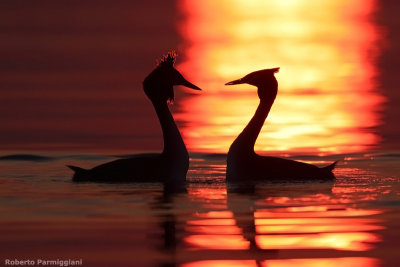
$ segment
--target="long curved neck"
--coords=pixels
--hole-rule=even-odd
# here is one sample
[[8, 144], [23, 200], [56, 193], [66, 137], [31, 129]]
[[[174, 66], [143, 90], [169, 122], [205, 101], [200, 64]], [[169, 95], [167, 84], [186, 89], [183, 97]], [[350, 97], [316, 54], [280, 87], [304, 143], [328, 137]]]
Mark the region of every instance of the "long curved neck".
[[162, 154], [168, 156], [168, 158], [175, 159], [177, 158], [188, 157], [188, 153], [180, 133], [175, 122], [166, 102], [152, 101], [153, 105], [161, 125], [163, 136], [164, 144], [164, 148]]
[[267, 117], [274, 102], [275, 97], [267, 100], [260, 100], [260, 102], [255, 113], [252, 118], [244, 129], [232, 144], [230, 150], [236, 150], [236, 152], [240, 151], [242, 153], [254, 153], [254, 146], [257, 139]]

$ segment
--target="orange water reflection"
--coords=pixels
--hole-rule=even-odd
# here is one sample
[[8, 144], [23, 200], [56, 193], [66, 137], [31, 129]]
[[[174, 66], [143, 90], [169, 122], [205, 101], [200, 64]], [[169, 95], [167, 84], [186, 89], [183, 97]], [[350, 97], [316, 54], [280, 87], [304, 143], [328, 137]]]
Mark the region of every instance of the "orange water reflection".
[[[217, 195], [220, 202], [224, 196], [226, 200], [219, 203], [218, 207], [207, 205], [210, 209], [207, 211], [195, 212], [190, 219], [186, 220], [185, 232], [189, 234], [183, 239], [189, 249], [200, 250], [224, 250], [247, 251], [276, 250], [310, 250], [310, 249], [360, 252], [372, 250], [377, 242], [381, 242], [381, 236], [375, 232], [385, 229], [381, 221], [373, 217], [382, 213], [380, 209], [367, 209], [351, 207], [344, 204], [329, 203], [329, 201], [319, 206], [311, 205], [265, 208], [275, 203], [272, 199], [262, 201], [254, 200], [254, 195], [227, 194], [225, 188], [213, 189], [213, 194]], [[210, 194], [207, 188], [201, 189], [189, 190], [189, 195], [195, 200], [203, 202]], [[303, 196], [305, 202], [301, 202], [301, 197], [296, 197], [296, 203], [307, 203], [311, 197], [306, 192]], [[287, 201], [290, 205], [293, 201]]]
[[357, 152], [379, 142], [379, 136], [372, 129], [380, 123], [379, 113], [383, 100], [377, 89], [375, 79], [377, 75], [375, 60], [379, 53], [378, 44], [380, 38], [378, 28], [371, 19], [376, 7], [376, 0], [284, 1], [229, 0], [213, 1], [179, 0], [179, 6], [184, 16], [179, 26], [184, 42], [182, 49], [185, 60], [177, 67], [205, 90], [201, 95], [187, 98], [175, 118], [182, 122], [184, 139], [191, 151], [226, 152], [229, 146], [254, 113], [258, 101], [255, 90], [249, 86], [224, 87], [224, 83], [258, 69], [274, 67], [282, 67], [277, 76], [280, 85], [280, 92], [267, 122], [267, 128], [262, 131], [256, 145], [256, 150], [322, 153]]
[[380, 263], [377, 259], [365, 257], [350, 257], [346, 258], [334, 258], [312, 259], [297, 259], [275, 260], [270, 260], [259, 262], [254, 261], [256, 260], [209, 260], [194, 262], [182, 265], [184, 267], [249, 267], [267, 266], [270, 267], [312, 267], [316, 266], [333, 267], [339, 266], [344, 267], [349, 267], [358, 266], [369, 267], [380, 266]]

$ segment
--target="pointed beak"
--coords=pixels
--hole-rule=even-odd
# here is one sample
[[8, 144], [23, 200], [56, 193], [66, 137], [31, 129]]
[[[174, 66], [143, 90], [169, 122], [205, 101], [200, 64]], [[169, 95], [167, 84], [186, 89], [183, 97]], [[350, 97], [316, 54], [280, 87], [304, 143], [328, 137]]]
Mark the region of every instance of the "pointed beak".
[[186, 80], [187, 79], [183, 79], [179, 85], [182, 85], [186, 87], [191, 88], [195, 90], [201, 90], [201, 88], [200, 88]]
[[246, 83], [241, 77], [240, 79], [234, 80], [227, 83], [224, 85], [233, 85]]
[[200, 88], [186, 80], [178, 71], [176, 71], [175, 76], [174, 85], [180, 85], [196, 90], [201, 90]]

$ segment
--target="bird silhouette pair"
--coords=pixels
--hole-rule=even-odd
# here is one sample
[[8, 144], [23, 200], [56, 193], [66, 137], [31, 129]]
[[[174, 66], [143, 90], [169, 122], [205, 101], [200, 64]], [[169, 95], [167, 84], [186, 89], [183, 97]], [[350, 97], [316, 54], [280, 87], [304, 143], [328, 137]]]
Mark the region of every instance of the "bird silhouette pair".
[[[85, 169], [74, 166], [67, 166], [74, 171], [73, 180], [77, 182], [81, 181], [104, 182], [161, 182], [175, 186], [183, 185], [186, 180], [186, 176], [189, 166], [189, 157], [188, 152], [172, 115], [169, 110], [168, 103], [174, 99], [174, 85], [182, 85], [195, 90], [202, 90], [186, 80], [174, 67], [176, 52], [170, 52], [162, 58], [156, 67], [143, 81], [144, 92], [151, 101], [158, 117], [162, 129], [164, 145], [162, 154], [141, 154], [128, 158], [120, 159], [103, 164], [90, 169]], [[256, 71], [236, 80], [226, 83], [226, 85], [249, 84], [257, 87], [260, 103], [254, 115], [248, 124], [231, 145], [227, 157], [227, 169], [226, 180], [232, 182], [298, 180], [334, 180], [333, 170], [336, 162], [328, 166], [320, 168], [313, 165], [281, 158], [260, 156], [254, 152], [254, 145], [277, 95], [278, 85], [274, 73], [278, 72], [280, 68], [273, 68]]]

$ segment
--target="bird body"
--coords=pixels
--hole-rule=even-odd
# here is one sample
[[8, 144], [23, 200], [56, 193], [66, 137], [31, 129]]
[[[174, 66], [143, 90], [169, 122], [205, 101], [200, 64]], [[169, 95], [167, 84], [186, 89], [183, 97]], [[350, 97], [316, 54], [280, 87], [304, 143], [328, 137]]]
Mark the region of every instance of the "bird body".
[[163, 134], [164, 148], [162, 153], [158, 154], [140, 154], [128, 158], [120, 159], [105, 163], [88, 170], [74, 166], [67, 166], [75, 172], [73, 176], [73, 181], [106, 182], [116, 183], [117, 182], [162, 182], [174, 185], [181, 185], [185, 182], [189, 164], [189, 155], [178, 128], [168, 107], [168, 102], [173, 101], [174, 97], [173, 85], [182, 85], [197, 90], [201, 89], [187, 81], [173, 66], [176, 57], [176, 53], [169, 53], [162, 59], [158, 65], [145, 79], [143, 83], [144, 90], [154, 107], [162, 129]]
[[[75, 181], [85, 181], [108, 182], [147, 182], [145, 181], [159, 182], [163, 182], [163, 173], [167, 173], [161, 167], [163, 161], [161, 158], [161, 154], [139, 154], [131, 157], [119, 159], [99, 165], [89, 170], [74, 166], [67, 165], [68, 167], [75, 171], [73, 179]], [[156, 168], [152, 168], [152, 166], [159, 166]]]
[[253, 72], [240, 79], [229, 82], [225, 85], [232, 85], [246, 83], [258, 87], [258, 94], [260, 101], [259, 105], [254, 115], [248, 124], [235, 140], [230, 147], [227, 158], [227, 181], [278, 181], [287, 180], [291, 181], [296, 180], [302, 181], [317, 180], [331, 180], [335, 178], [332, 172], [335, 166], [336, 162], [328, 166], [321, 168], [310, 164], [277, 157], [263, 156], [257, 154], [254, 150], [254, 146], [260, 132], [275, 100], [277, 94], [278, 84], [274, 74], [280, 68], [272, 68]]
[[244, 180], [261, 181], [291, 181], [296, 180], [300, 181], [323, 180], [333, 180], [335, 178], [332, 172], [335, 166], [336, 162], [321, 168], [314, 165], [301, 162], [278, 157], [265, 156], [261, 156], [255, 153], [252, 155], [241, 157], [228, 156], [227, 180], [233, 182], [239, 182]]

